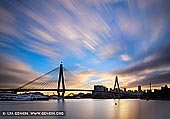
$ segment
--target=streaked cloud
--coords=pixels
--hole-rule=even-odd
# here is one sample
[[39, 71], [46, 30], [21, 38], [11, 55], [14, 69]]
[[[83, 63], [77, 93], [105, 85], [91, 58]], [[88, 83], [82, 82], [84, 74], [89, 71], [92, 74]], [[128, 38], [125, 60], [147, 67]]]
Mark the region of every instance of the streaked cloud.
[[88, 88], [86, 87], [90, 88], [94, 87], [91, 85], [87, 85], [85, 82], [91, 77], [95, 75], [96, 75], [97, 72], [92, 70], [88, 71], [82, 71], [73, 75], [74, 74], [70, 75], [69, 73], [68, 77], [66, 73], [66, 87], [69, 88], [74, 88], [75, 87], [83, 89], [84, 88]]
[[0, 88], [17, 88], [26, 83], [27, 83], [35, 78], [36, 78], [41, 74], [35, 71], [28, 65], [18, 60], [13, 57], [9, 56], [6, 56], [5, 58], [1, 56], [0, 65], [1, 66], [0, 69]]
[[[137, 64], [129, 66], [128, 66], [125, 68], [115, 72], [113, 72], [119, 75], [126, 76], [130, 76], [129, 79], [133, 82], [129, 83], [129, 86], [134, 86], [134, 84], [139, 84], [146, 85], [150, 83], [151, 82], [153, 82], [153, 84], [160, 84], [160, 82], [165, 83], [170, 83], [170, 79], [169, 81], [168, 78], [166, 78], [169, 74], [170, 60], [169, 45], [166, 45], [166, 46], [162, 48], [158, 51], [154, 52], [152, 55], [146, 56], [146, 58], [144, 58], [144, 62], [142, 63]], [[130, 79], [135, 78], [135, 80], [134, 81]], [[162, 80], [161, 78], [162, 76]]]
[[[97, 0], [93, 1], [89, 0], [83, 1], [58, 0], [58, 1], [49, 0], [48, 2], [44, 1], [36, 1], [31, 0], [22, 2], [16, 1], [2, 1], [0, 7], [0, 52], [8, 55], [3, 56], [2, 65], [10, 70], [6, 70], [1, 76], [9, 74], [10, 76], [17, 77], [17, 81], [22, 78], [16, 72], [11, 72], [11, 67], [13, 71], [15, 66], [19, 72], [24, 71], [24, 75], [29, 78], [29, 74], [35, 76], [39, 71], [34, 71], [35, 65], [33, 61], [28, 59], [33, 57], [37, 60], [41, 59], [47, 63], [42, 66], [50, 68], [50, 63], [57, 64], [60, 60], [65, 61], [68, 66], [76, 65], [77, 69], [77, 74], [71, 77], [67, 80], [68, 86], [75, 87], [91, 86], [97, 83], [103, 84], [111, 87], [110, 83], [115, 76], [115, 75], [119, 75], [120, 79], [124, 82], [126, 86], [134, 86], [134, 84], [140, 83], [144, 85], [148, 82], [153, 81], [155, 85], [168, 82], [167, 77], [169, 74], [169, 56], [170, 38], [169, 34], [170, 18], [169, 11], [170, 13], [170, 2], [166, 0], [163, 2], [160, 0], [139, 0], [135, 1], [115, 0]], [[14, 64], [5, 64], [5, 57], [7, 62], [14, 62]], [[152, 78], [155, 78], [158, 77], [158, 81], [152, 80]], [[16, 67], [16, 64], [22, 67]], [[28, 58], [24, 58], [26, 54]], [[22, 62], [18, 60], [22, 58]], [[163, 79], [165, 73], [165, 80]], [[38, 64], [41, 62], [35, 62]], [[108, 70], [113, 72], [107, 72]]]
[[[109, 27], [107, 23], [105, 21], [95, 10], [91, 11], [92, 10], [85, 8], [88, 6], [85, 6], [79, 2], [75, 3], [70, 1], [59, 1], [53, 4], [58, 4], [62, 5], [58, 8], [49, 6], [54, 2], [50, 0], [48, 4], [47, 5], [44, 1], [39, 3], [47, 9], [43, 9], [44, 15], [40, 13], [38, 8], [42, 9], [43, 8], [37, 6], [37, 7], [37, 9], [31, 9], [31, 8], [36, 7], [31, 0], [32, 7], [30, 8], [19, 3], [14, 4], [10, 3], [10, 5], [23, 14], [24, 17], [20, 16], [17, 16], [20, 18], [24, 20], [28, 17], [28, 24], [25, 24], [29, 27], [23, 27], [22, 32], [19, 27], [16, 27], [18, 31], [21, 31], [22, 35], [24, 35], [22, 38], [24, 43], [27, 38], [29, 37], [29, 41], [31, 37], [32, 38], [38, 40], [42, 47], [43, 45], [42, 44], [46, 45], [46, 47], [51, 47], [50, 44], [54, 45], [57, 52], [55, 53], [59, 54], [60, 49], [67, 49], [67, 51], [62, 54], [65, 58], [68, 54], [67, 52], [80, 56], [83, 56], [85, 51], [85, 50], [89, 50], [89, 52], [97, 52], [96, 50], [100, 49], [100, 46], [102, 40], [99, 35], [104, 33], [109, 35]], [[31, 46], [34, 44], [27, 44], [26, 47], [36, 47], [38, 46]], [[33, 52], [38, 54], [44, 51], [38, 51], [36, 50]], [[55, 55], [45, 55], [45, 52], [44, 54], [42, 54], [46, 56], [51, 58]], [[52, 22], [49, 16], [54, 16]], [[39, 46], [39, 50], [44, 49], [44, 48]], [[74, 14], [74, 17], [70, 15], [70, 13]], [[10, 22], [15, 22], [11, 18]], [[100, 25], [102, 26], [99, 30], [98, 26]], [[64, 9], [68, 9], [67, 13]], [[19, 40], [20, 39], [20, 35], [18, 35]], [[30, 49], [30, 51], [34, 50], [35, 49]], [[63, 42], [64, 39], [67, 42]], [[18, 21], [17, 19], [17, 23], [19, 23]], [[20, 24], [16, 24], [17, 26]], [[29, 50], [29, 48], [25, 49]], [[54, 51], [50, 51], [48, 52], [52, 52]], [[48, 13], [45, 12], [48, 11]], [[50, 48], [47, 49], [50, 50]]]
[[14, 26], [14, 25], [16, 21], [14, 20], [16, 20], [14, 15], [7, 10], [1, 7], [0, 8], [0, 13], [1, 17], [0, 22], [0, 33], [2, 33], [8, 35], [15, 35], [16, 34], [16, 30]]

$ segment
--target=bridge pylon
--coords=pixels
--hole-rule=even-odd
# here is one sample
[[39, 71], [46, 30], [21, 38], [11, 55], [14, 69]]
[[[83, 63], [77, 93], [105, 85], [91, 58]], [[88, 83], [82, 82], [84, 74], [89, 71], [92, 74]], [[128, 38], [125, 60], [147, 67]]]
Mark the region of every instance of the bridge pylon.
[[[116, 76], [114, 85], [114, 89], [116, 92], [117, 90], [120, 95], [120, 90], [118, 80], [118, 76]], [[117, 86], [119, 88], [116, 88], [116, 84]]]
[[63, 70], [63, 66], [62, 62], [61, 62], [59, 70], [59, 77], [58, 84], [58, 88], [57, 92], [59, 97], [60, 97], [60, 83], [62, 83], [62, 98], [64, 98], [65, 90], [65, 84], [64, 80], [64, 76], [63, 72], [64, 74]]

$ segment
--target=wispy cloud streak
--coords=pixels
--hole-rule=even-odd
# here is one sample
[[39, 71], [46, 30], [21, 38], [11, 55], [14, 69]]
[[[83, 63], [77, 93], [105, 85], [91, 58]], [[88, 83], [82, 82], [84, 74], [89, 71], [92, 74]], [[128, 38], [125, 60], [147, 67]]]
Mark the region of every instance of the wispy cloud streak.
[[[168, 72], [167, 67], [169, 67], [169, 55], [170, 37], [169, 33], [170, 29], [170, 14], [169, 16], [170, 8], [170, 2], [166, 0], [163, 2], [160, 0], [139, 0], [135, 1], [115, 0], [101, 0], [93, 1], [89, 0], [83, 1], [71, 0], [60, 0], [56, 1], [50, 0], [48, 2], [39, 0], [19, 1], [6, 1], [2, 0], [0, 7], [0, 51], [8, 55], [17, 59], [23, 59], [23, 67], [27, 67], [31, 72], [31, 67], [35, 67], [33, 62], [23, 58], [23, 55], [28, 55], [28, 58], [32, 56], [38, 58], [34, 60], [42, 59], [46, 61], [54, 62], [56, 65], [56, 61], [63, 60], [70, 65], [81, 64], [78, 66], [83, 66], [83, 69], [89, 73], [80, 72], [77, 76], [80, 80], [76, 81], [80, 84], [79, 86], [94, 82], [91, 78], [99, 76], [96, 82], [101, 82], [101, 84], [108, 84], [109, 80], [117, 74], [124, 78], [131, 85], [139, 80], [142, 82], [150, 81], [150, 77], [154, 77], [158, 76], [159, 79], [163, 78], [161, 71]], [[30, 67], [24, 66], [24, 61], [27, 62]], [[88, 69], [92, 69], [92, 71], [88, 72]], [[162, 80], [162, 82], [167, 82], [167, 80]], [[25, 68], [19, 69], [25, 71]], [[10, 64], [12, 68], [14, 64]], [[17, 61], [18, 64], [22, 63]], [[113, 72], [107, 72], [108, 70]], [[104, 78], [103, 76], [107, 77], [109, 78]]]

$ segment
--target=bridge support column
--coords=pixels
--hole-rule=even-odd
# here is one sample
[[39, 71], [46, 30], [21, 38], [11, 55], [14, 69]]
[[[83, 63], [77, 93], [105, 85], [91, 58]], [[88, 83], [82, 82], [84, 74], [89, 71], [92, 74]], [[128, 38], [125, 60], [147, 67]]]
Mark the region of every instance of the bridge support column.
[[[120, 99], [120, 90], [118, 80], [118, 76], [116, 76], [114, 86], [114, 90], [117, 91], [118, 91], [119, 97]], [[116, 90], [116, 84], [118, 88]]]
[[61, 61], [59, 72], [59, 77], [58, 84], [58, 88], [57, 92], [60, 99], [60, 83], [62, 83], [62, 97], [64, 100], [65, 88], [64, 78], [63, 69], [63, 65]]

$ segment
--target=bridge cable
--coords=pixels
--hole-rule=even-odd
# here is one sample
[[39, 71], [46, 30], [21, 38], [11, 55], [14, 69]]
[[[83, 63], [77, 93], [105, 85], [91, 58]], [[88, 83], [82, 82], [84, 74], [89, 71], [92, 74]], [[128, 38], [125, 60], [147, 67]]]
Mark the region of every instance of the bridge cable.
[[42, 75], [31, 81], [16, 89], [20, 89], [30, 84], [43, 77], [46, 75], [47, 75], [54, 71], [58, 69], [59, 67], [56, 68], [48, 72], [43, 75]]

